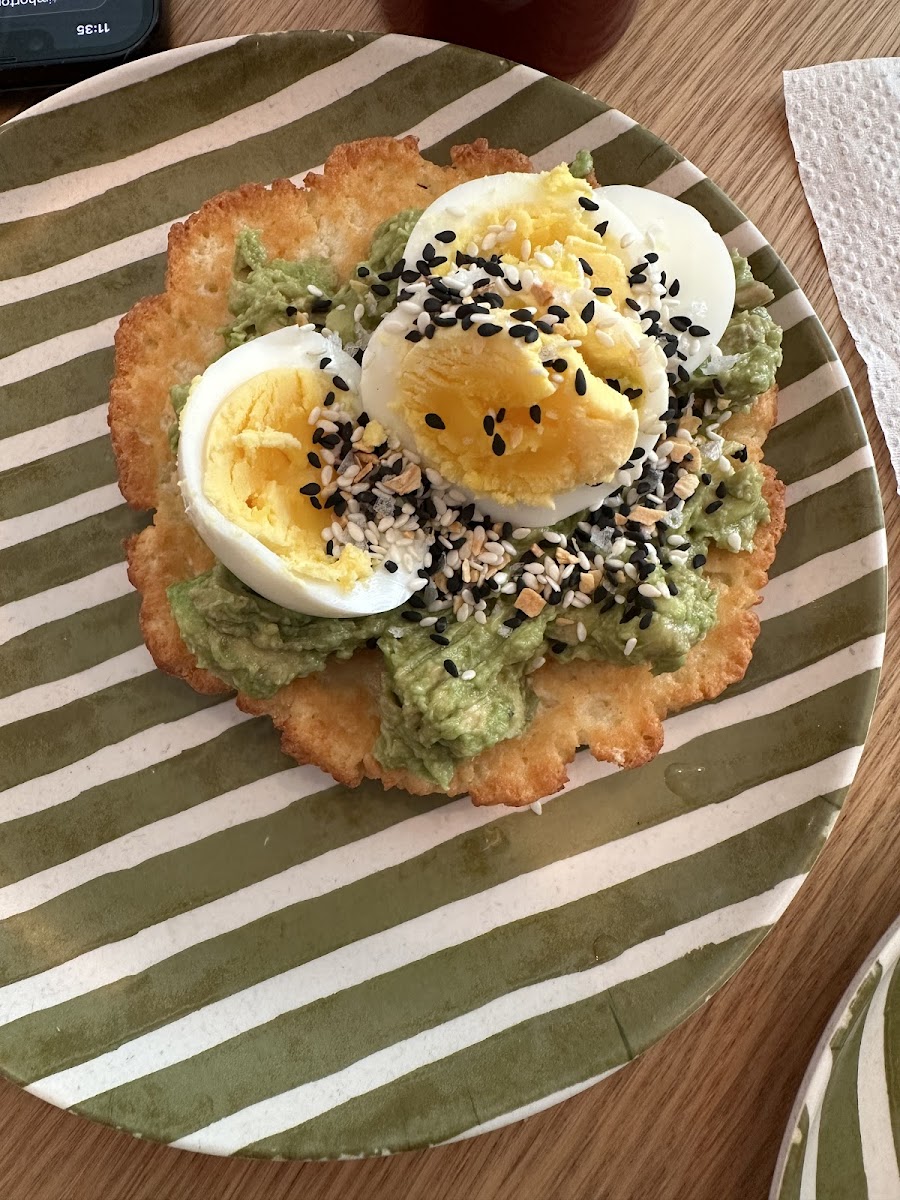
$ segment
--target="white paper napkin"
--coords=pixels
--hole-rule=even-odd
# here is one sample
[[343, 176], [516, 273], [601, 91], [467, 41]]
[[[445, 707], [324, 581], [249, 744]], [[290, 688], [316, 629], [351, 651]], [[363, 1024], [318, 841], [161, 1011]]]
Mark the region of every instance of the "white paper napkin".
[[817, 226], [840, 309], [868, 369], [871, 392], [900, 486], [900, 167], [900, 58], [884, 58], [827, 64], [783, 73], [787, 116], [802, 183]]

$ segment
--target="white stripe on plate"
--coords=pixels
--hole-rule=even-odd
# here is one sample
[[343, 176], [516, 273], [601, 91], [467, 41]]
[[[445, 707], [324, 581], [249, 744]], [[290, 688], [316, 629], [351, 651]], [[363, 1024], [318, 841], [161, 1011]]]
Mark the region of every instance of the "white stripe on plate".
[[155, 665], [145, 646], [141, 645], [65, 678], [29, 688], [15, 694], [0, 698], [0, 727], [15, 723], [48, 712], [105, 689], [155, 670]]
[[2, 822], [8, 822], [65, 803], [87, 790], [128, 777], [214, 739], [228, 730], [251, 719], [251, 715], [241, 712], [230, 699], [212, 707], [145, 729], [118, 742], [106, 745], [83, 758], [53, 771], [22, 782], [2, 792]]
[[7, 604], [0, 608], [0, 646], [42, 625], [71, 616], [75, 613], [123, 596], [132, 590], [124, 562], [119, 562], [75, 580]]
[[72, 85], [49, 97], [11, 118], [10, 122], [24, 120], [73, 105], [168, 72], [187, 63], [226, 48], [240, 40], [240, 36], [235, 36], [174, 48], [106, 70], [96, 76]]
[[537, 170], [546, 170], [572, 160], [577, 152], [582, 149], [595, 149], [608, 143], [634, 127], [636, 123], [633, 119], [615, 109], [609, 109], [593, 118], [577, 129], [570, 132], [532, 156], [532, 160]]
[[0, 521], [0, 551], [88, 518], [108, 511], [124, 503], [118, 484], [112, 483], [87, 491], [53, 505], [12, 518]]
[[873, 1200], [900, 1200], [900, 1172], [894, 1138], [889, 1091], [888, 1066], [885, 1057], [885, 1005], [896, 968], [896, 961], [890, 969], [885, 971], [876, 988], [864, 1020], [857, 1069], [857, 1093], [861, 1149], [868, 1196]]
[[[734, 796], [541, 867], [346, 945], [198, 1009], [84, 1063], [46, 1077], [34, 1086], [40, 1096], [52, 1102], [71, 1105], [203, 1052], [289, 1012], [527, 918], [546, 913], [711, 848], [798, 807], [853, 779], [860, 751], [852, 749]], [[504, 814], [468, 809], [469, 822], [462, 802], [456, 802], [296, 866], [278, 877], [278, 902], [268, 912], [318, 896], [407, 861], [472, 828], [500, 820]], [[122, 975], [135, 973], [140, 933], [118, 944], [124, 959], [115, 969]], [[33, 981], [21, 981], [0, 991], [0, 1013], [31, 1011], [21, 998], [9, 1009], [11, 990]], [[112, 980], [102, 971], [84, 976], [85, 992]], [[175, 946], [183, 946], [175, 922], [184, 923], [181, 915], [153, 928], [167, 928]], [[55, 968], [39, 976], [58, 997], [53, 976], [64, 968]], [[232, 910], [238, 898], [260, 888], [258, 883], [228, 897]], [[44, 992], [28, 986], [37, 1007], [44, 1007]], [[81, 957], [86, 967], [96, 954], [94, 950]], [[217, 921], [214, 936], [225, 932]], [[428, 817], [440, 818], [436, 830]]]
[[314, 767], [296, 766], [229, 791], [139, 828], [93, 849], [0, 889], [0, 920], [28, 911], [88, 882], [112, 873], [129, 870], [151, 859], [185, 847], [236, 826], [258, 820], [282, 810], [299, 800], [333, 785], [333, 780]]
[[362, 47], [347, 58], [323, 68], [269, 96], [206, 125], [198, 127], [117, 160], [63, 174], [40, 183], [28, 185], [2, 193], [1, 223], [9, 223], [71, 208], [161, 169], [263, 135], [327, 108], [341, 98], [351, 95], [405, 64], [440, 49], [444, 43], [437, 41], [386, 37]]
[[[37, 975], [0, 988], [0, 1024], [85, 993], [128, 974], [139, 972], [179, 951], [239, 927], [305, 897], [322, 894], [344, 883], [345, 875], [336, 876], [332, 867], [322, 878], [323, 860], [313, 860], [145, 929], [131, 937], [99, 947]], [[869, 638], [790, 675], [746, 693], [728, 697], [717, 704], [677, 716], [666, 725], [668, 751], [677, 749], [685, 740], [730, 725], [773, 714], [843, 680], [863, 673], [880, 660], [883, 636]], [[4, 816], [11, 806], [8, 819], [27, 811], [39, 811], [74, 794], [72, 776], [79, 776], [92, 759], [100, 759], [113, 779], [152, 762], [153, 747], [146, 735], [136, 735], [145, 756], [134, 768], [131, 760], [122, 761], [121, 747], [108, 747], [73, 767], [19, 785], [5, 793]], [[65, 793], [59, 797], [46, 795], [67, 771]], [[356, 878], [372, 873], [370, 848]], [[363, 842], [331, 853], [353, 857]], [[396, 832], [390, 832], [389, 854], [396, 854]], [[612, 772], [608, 765], [598, 771], [595, 763], [592, 769], [599, 774]], [[229, 701], [210, 712], [234, 708]]]
[[838, 359], [824, 364], [799, 380], [780, 389], [778, 395], [778, 425], [783, 424], [811, 408], [835, 393], [850, 386], [846, 371]]
[[744, 257], [748, 257], [755, 252], [766, 247], [768, 243], [759, 230], [749, 221], [745, 221], [723, 237], [728, 248], [736, 250]]
[[874, 469], [874, 460], [868, 443], [839, 462], [813, 475], [797, 481], [787, 486], [785, 497], [786, 506], [790, 506], [810, 496], [846, 480], [853, 475], [863, 470]]
[[818, 1156], [822, 1109], [820, 1104], [813, 1112], [809, 1126], [801, 1174], [799, 1200], [817, 1200], [817, 1182]]
[[622, 1066], [617, 1066], [515, 1109], [470, 1128], [438, 1144], [445, 1145], [482, 1135], [523, 1120], [558, 1105], [608, 1078], [620, 1070]]
[[680, 960], [695, 951], [770, 925], [795, 895], [803, 880], [801, 875], [784, 881], [769, 891], [688, 922], [628, 950], [614, 960], [583, 971], [529, 985], [487, 1003], [481, 1007], [376, 1052], [331, 1075], [300, 1086], [247, 1107], [172, 1143], [179, 1148], [229, 1153], [324, 1114], [354, 1098], [401, 1079], [416, 1070], [460, 1052], [524, 1022], [589, 999], [606, 990]]
[[399, 136], [413, 135], [419, 138], [422, 147], [430, 146], [477, 118], [499, 106], [544, 76], [539, 72], [526, 66], [516, 65], [506, 73], [476, 88], [435, 112]]
[[72, 330], [35, 344], [9, 355], [0, 361], [0, 388], [66, 363], [74, 359], [111, 345], [123, 313], [104, 319], [91, 326]]
[[770, 317], [784, 330], [788, 330], [807, 318], [815, 315], [813, 308], [803, 292], [798, 288], [770, 303], [767, 307]]
[[884, 531], [879, 529], [854, 543], [826, 553], [769, 580], [762, 593], [762, 602], [756, 610], [761, 622], [784, 615], [833, 593], [867, 575], [887, 565], [887, 551]]
[[0, 440], [0, 472], [6, 472], [100, 437], [108, 437], [108, 406], [105, 402], [92, 408], [22, 432]]
[[679, 197], [684, 191], [705, 179], [705, 174], [690, 162], [685, 160], [675, 164], [647, 185], [648, 189], [675, 198]]

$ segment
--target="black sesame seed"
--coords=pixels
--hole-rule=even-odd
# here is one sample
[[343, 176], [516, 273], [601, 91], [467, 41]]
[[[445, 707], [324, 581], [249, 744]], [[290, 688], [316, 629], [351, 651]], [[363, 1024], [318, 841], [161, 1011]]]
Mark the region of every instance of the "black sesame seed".
[[564, 373], [568, 368], [568, 361], [563, 358], [557, 358], [548, 364], [556, 373]]
[[536, 404], [530, 407], [529, 413], [532, 420], [535, 424], [541, 424], [541, 409], [540, 405]]
[[310, 482], [299, 489], [300, 493], [309, 496], [315, 496], [322, 490], [319, 484], [314, 482]]
[[382, 283], [371, 284], [371, 291], [376, 295], [382, 297], [387, 297], [390, 293], [389, 285]]
[[487, 414], [483, 419], [483, 428], [486, 435], [492, 436], [494, 432], [494, 418]]
[[446, 646], [450, 645], [450, 639], [438, 633], [432, 633], [430, 636], [431, 640], [438, 645], [442, 646]]
[[502, 423], [506, 416], [506, 407], [501, 407], [497, 412], [496, 416], [496, 420], [497, 424]]
[[561, 641], [556, 641], [551, 644], [551, 649], [553, 653], [558, 654], [562, 653], [568, 648], [566, 643]]
[[630, 276], [628, 282], [632, 285], [639, 285], [647, 282], [647, 276], [641, 273], [637, 273]]
[[531, 327], [522, 325], [514, 325], [509, 328], [509, 335], [514, 338], [525, 337], [527, 338], [533, 331]]
[[698, 569], [705, 565], [707, 559], [704, 554], [701, 553], [696, 555], [692, 559], [692, 568]]
[[673, 297], [677, 296], [680, 290], [680, 281], [676, 279], [669, 286], [668, 291], [669, 295]]
[[724, 502], [720, 500], [716, 500], [707, 505], [704, 511], [708, 514], [712, 514], [719, 510]]
[[712, 481], [712, 476], [707, 472], [701, 473], [701, 481], [703, 484], [708, 486]]
[[727, 488], [724, 480], [718, 484], [715, 495], [720, 499], [725, 499], [727, 495]]
[[401, 618], [409, 622], [413, 622], [417, 623], [420, 622], [422, 618], [421, 613], [413, 610], [405, 610], [400, 614]]
[[677, 317], [677, 315], [670, 318], [670, 323], [672, 327], [680, 332], [687, 330], [691, 324], [691, 318], [682, 315]]
[[417, 329], [412, 329], [405, 336], [405, 340], [416, 343], [422, 340], [423, 334]]
[[734, 459], [742, 463], [747, 461], [748, 451], [746, 446], [741, 446], [738, 450], [734, 451], [733, 456]]
[[332, 383], [338, 390], [345, 391], [349, 391], [349, 386], [342, 377], [335, 375], [332, 379]]
[[456, 233], [451, 230], [445, 230], [435, 234], [435, 240], [445, 244], [448, 244], [452, 242], [456, 239]]
[[321, 461], [318, 455], [315, 452], [311, 451], [307, 453], [307, 459], [310, 464], [311, 465], [316, 468], [321, 468]]
[[443, 663], [444, 668], [451, 677], [457, 678], [459, 675], [459, 671], [457, 666], [454, 661], [450, 659], [445, 659]]
[[583, 370], [580, 366], [576, 371], [575, 376], [575, 390], [578, 396], [584, 396], [587, 391], [587, 382]]
[[293, 305], [288, 305], [285, 309], [285, 313], [288, 317], [292, 317], [296, 315], [298, 311], [297, 307]]
[[455, 316], [445, 315], [435, 316], [433, 322], [435, 326], [443, 328], [448, 328], [457, 324], [457, 319]]
[[609, 221], [603, 221], [594, 227], [594, 232], [598, 234], [602, 237], [606, 234], [608, 226]]
[[697, 338], [705, 337], [709, 335], [709, 330], [703, 326], [697, 325], [691, 325], [688, 331], [692, 337]]
[[429, 340], [433, 338], [435, 333], [435, 326], [433, 323], [429, 323], [426, 327], [424, 331], [424, 337]]
[[370, 272], [368, 268], [364, 266], [359, 266], [357, 269], [357, 274], [360, 278], [364, 278], [368, 276]]
[[484, 269], [489, 276], [496, 277], [501, 277], [503, 274], [503, 268], [497, 263], [492, 262], [484, 264]]
[[334, 552], [334, 540], [330, 539], [326, 544], [326, 554], [329, 556], [333, 556]]
[[554, 304], [548, 307], [548, 313], [556, 316], [563, 320], [567, 319], [571, 313], [560, 305]]
[[505, 452], [506, 448], [506, 444], [504, 440], [500, 435], [495, 433], [492, 440], [492, 450], [495, 456], [501, 457]]
[[640, 312], [641, 306], [638, 301], [631, 297], [626, 297], [626, 303], [633, 311]]
[[690, 379], [690, 374], [682, 364], [678, 364], [677, 373], [679, 379], [683, 382], [688, 382]]
[[554, 325], [545, 321], [537, 320], [533, 323], [536, 329], [546, 334], [551, 334], [554, 330]]
[[588, 211], [597, 211], [600, 206], [593, 200], [585, 196], [578, 196], [578, 204], [584, 209]]
[[399, 277], [404, 283], [415, 283], [420, 277], [420, 273], [413, 270], [404, 270]]
[[603, 287], [599, 286], [592, 289], [594, 294], [601, 297], [608, 297], [612, 295], [612, 289], [608, 287]]
[[581, 320], [587, 323], [593, 319], [595, 311], [595, 301], [590, 301], [585, 305], [580, 314]]
[[653, 611], [646, 611], [641, 617], [639, 623], [639, 628], [642, 630], [647, 630], [651, 625], [653, 617]]
[[309, 496], [310, 503], [315, 509], [320, 510], [322, 509], [322, 505], [320, 500], [314, 496]]
[[579, 262], [583, 270], [585, 275], [589, 276], [589, 277], [593, 275], [593, 269], [588, 261], [583, 258], [579, 258]]
[[528, 328], [524, 336], [525, 343], [532, 343], [539, 340], [540, 334], [537, 328]]
[[477, 325], [477, 333], [483, 337], [489, 337], [499, 333], [502, 331], [502, 327], [498, 325], [488, 322], [483, 322]]
[[529, 309], [519, 309], [511, 312], [511, 316], [514, 320], [521, 321], [528, 321], [530, 322], [533, 315]]

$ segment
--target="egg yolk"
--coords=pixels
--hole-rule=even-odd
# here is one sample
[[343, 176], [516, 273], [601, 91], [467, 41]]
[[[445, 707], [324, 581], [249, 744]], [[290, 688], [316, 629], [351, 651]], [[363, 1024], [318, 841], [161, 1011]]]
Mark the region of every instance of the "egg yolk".
[[[557, 294], [584, 286], [609, 289], [611, 302], [622, 312], [629, 290], [625, 265], [610, 247], [614, 242], [608, 238], [594, 211], [583, 207], [579, 201], [593, 202], [592, 190], [583, 180], [575, 179], [565, 165], [529, 178], [533, 188], [527, 200], [511, 201], [498, 185], [495, 206], [479, 206], [476, 212], [454, 226], [456, 236], [452, 250], [499, 255], [503, 263], [534, 274], [545, 288]], [[528, 285], [514, 298], [519, 305], [542, 301], [540, 284], [536, 293]], [[436, 269], [436, 275], [452, 270], [456, 257], [443, 251], [449, 261]]]
[[599, 376], [576, 347], [560, 335], [546, 335], [531, 343], [509, 335], [507, 326], [489, 338], [457, 326], [441, 330], [434, 338], [408, 344], [391, 406], [406, 420], [424, 457], [448, 479], [504, 503], [549, 504], [555, 495], [584, 484], [608, 482], [632, 452], [638, 432], [638, 417], [629, 399], [607, 383], [608, 371]]
[[278, 555], [287, 570], [300, 577], [333, 582], [348, 589], [372, 573], [370, 556], [353, 546], [346, 546], [337, 560], [326, 554], [322, 531], [331, 518], [329, 512], [316, 510], [299, 488], [319, 481], [319, 471], [310, 464], [306, 455], [315, 449], [309, 417], [313, 409], [323, 401], [327, 382], [320, 373], [304, 368], [278, 368], [261, 373], [235, 389], [222, 404], [209, 424], [205, 445], [203, 487], [206, 497], [220, 513]]

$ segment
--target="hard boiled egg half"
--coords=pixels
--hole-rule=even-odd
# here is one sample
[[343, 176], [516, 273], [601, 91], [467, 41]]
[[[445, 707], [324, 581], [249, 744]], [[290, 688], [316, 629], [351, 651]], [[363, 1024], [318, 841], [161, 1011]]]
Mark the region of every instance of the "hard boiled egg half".
[[315, 409], [323, 406], [329, 393], [339, 395], [343, 407], [358, 410], [359, 366], [336, 342], [310, 327], [293, 326], [257, 338], [222, 356], [195, 380], [180, 419], [178, 478], [187, 514], [205, 543], [226, 567], [256, 593], [288, 609], [313, 615], [343, 617], [389, 611], [411, 596], [425, 549], [411, 543], [409, 557], [391, 574], [361, 546], [345, 545], [337, 558], [328, 552], [322, 532], [334, 517], [332, 511], [316, 509], [299, 489], [319, 480], [320, 474], [307, 456], [314, 455]]
[[710, 356], [732, 313], [735, 279], [727, 249], [700, 213], [670, 198], [635, 188], [592, 189], [562, 166], [540, 174], [511, 173], [469, 181], [443, 195], [421, 215], [403, 254], [407, 269], [421, 274], [399, 293], [397, 309], [378, 327], [364, 354], [361, 389], [364, 407], [423, 460], [464, 491], [491, 517], [530, 527], [547, 525], [598, 503], [636, 476], [665, 428], [662, 417], [669, 405], [669, 386]]

